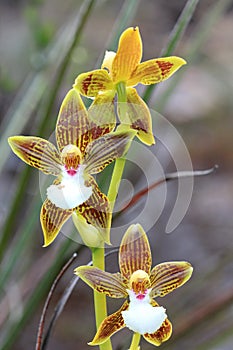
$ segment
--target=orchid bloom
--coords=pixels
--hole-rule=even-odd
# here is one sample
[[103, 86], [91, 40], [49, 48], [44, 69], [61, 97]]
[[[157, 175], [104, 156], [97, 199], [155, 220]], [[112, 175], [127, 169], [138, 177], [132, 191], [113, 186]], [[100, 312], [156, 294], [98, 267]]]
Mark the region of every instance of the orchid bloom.
[[134, 28], [130, 27], [123, 32], [120, 38], [117, 52], [107, 51], [100, 69], [95, 70], [81, 74], [76, 78], [74, 86], [82, 95], [89, 97], [95, 97], [95, 103], [106, 103], [113, 100], [116, 93], [118, 93], [118, 100], [122, 89], [126, 95], [126, 101], [119, 102], [127, 102], [121, 108], [121, 103], [118, 103], [118, 116], [123, 126], [127, 125], [131, 128], [137, 130], [139, 139], [144, 143], [150, 145], [154, 144], [154, 138], [152, 130], [152, 126], [151, 117], [149, 109], [145, 103], [139, 96], [134, 86], [140, 84], [149, 85], [157, 83], [167, 79], [183, 65], [186, 64], [185, 60], [176, 56], [159, 58], [152, 59], [141, 63], [142, 53], [142, 41], [138, 27]]
[[118, 311], [104, 319], [99, 328], [93, 340], [89, 345], [98, 345], [103, 343], [116, 332], [125, 327], [127, 327], [134, 332], [142, 335], [146, 340], [154, 345], [158, 346], [163, 342], [170, 338], [172, 331], [172, 326], [166, 315], [166, 310], [155, 302], [153, 298], [158, 297], [162, 297], [177, 288], [183, 285], [191, 276], [193, 268], [188, 262], [181, 261], [167, 262], [157, 265], [151, 269], [152, 261], [150, 247], [146, 234], [140, 225], [136, 224], [130, 226], [123, 237], [119, 251], [119, 259], [120, 273], [109, 273], [92, 266], [80, 266], [74, 272], [79, 276], [90, 286], [97, 291], [113, 298], [129, 298]]
[[100, 235], [100, 240], [109, 243], [109, 230], [111, 223], [111, 213], [110, 204], [106, 195], [101, 192], [95, 180], [91, 174], [97, 174], [118, 157], [123, 156], [129, 147], [135, 132], [111, 132], [115, 126], [115, 122], [103, 125], [97, 125], [90, 121], [89, 115], [99, 112], [114, 115], [114, 105], [103, 105], [101, 111], [99, 106], [86, 110], [80, 96], [76, 90], [72, 89], [67, 94], [61, 106], [56, 126], [56, 138], [58, 149], [50, 142], [42, 138], [31, 136], [14, 136], [9, 138], [9, 143], [14, 153], [25, 162], [47, 174], [53, 175], [57, 177], [52, 185], [47, 188], [47, 198], [42, 206], [40, 218], [44, 236], [44, 246], [49, 245], [56, 237], [64, 223], [72, 216], [81, 236], [85, 242], [84, 238], [89, 226], [93, 227], [94, 232]]

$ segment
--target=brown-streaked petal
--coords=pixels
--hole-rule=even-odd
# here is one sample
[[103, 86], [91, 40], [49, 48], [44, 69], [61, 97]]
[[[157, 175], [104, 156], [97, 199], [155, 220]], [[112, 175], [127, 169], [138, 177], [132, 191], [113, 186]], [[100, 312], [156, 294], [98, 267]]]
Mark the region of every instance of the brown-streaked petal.
[[171, 322], [167, 319], [166, 319], [158, 330], [152, 334], [149, 334], [147, 333], [142, 336], [150, 343], [156, 346], [160, 346], [161, 344], [162, 343], [166, 341], [171, 337], [172, 331], [172, 326]]
[[119, 251], [119, 262], [120, 270], [123, 276], [127, 279], [129, 279], [133, 272], [139, 270], [143, 270], [147, 273], [151, 272], [150, 271], [151, 265], [151, 252], [149, 242], [145, 232], [140, 224], [136, 224], [130, 226], [124, 235], [122, 239]]
[[90, 127], [93, 140], [98, 138], [102, 136], [107, 133], [111, 132], [115, 128], [116, 122], [116, 118], [114, 106], [114, 101], [115, 91], [111, 90], [103, 93], [97, 96], [91, 105], [88, 110], [88, 115], [90, 122]]
[[132, 73], [140, 62], [142, 57], [142, 42], [140, 34], [138, 27], [134, 28], [130, 27], [123, 32], [119, 40], [118, 50], [114, 59], [112, 63], [112, 78], [115, 83], [120, 82], [126, 82], [130, 77]]
[[98, 173], [104, 169], [108, 165], [118, 158], [122, 157], [126, 153], [130, 146], [132, 140], [136, 133], [135, 131], [132, 130], [128, 131], [118, 131], [105, 135], [90, 143], [87, 148], [83, 163], [86, 165], [85, 171], [90, 174], [94, 174]]
[[75, 269], [75, 273], [86, 283], [92, 288], [101, 293], [103, 293], [110, 297], [117, 298], [124, 298], [128, 296], [128, 294], [126, 290], [127, 286], [123, 283], [122, 278], [120, 273], [109, 273], [98, 268], [91, 266], [81, 266]]
[[63, 225], [69, 218], [72, 214], [72, 210], [66, 210], [56, 207], [52, 202], [47, 199], [46, 199], [42, 206], [40, 215], [40, 219], [42, 227], [44, 238], [44, 247], [45, 247], [51, 244], [54, 240], [58, 234], [60, 230]]
[[114, 89], [114, 86], [112, 80], [107, 71], [108, 70], [102, 69], [99, 69], [95, 70], [80, 74], [76, 79], [75, 81], [74, 88], [78, 90], [82, 95], [89, 97], [96, 97], [99, 93], [100, 92]]
[[79, 94], [75, 89], [71, 89], [67, 94], [62, 103], [57, 121], [56, 128], [56, 137], [58, 146], [61, 152], [65, 146], [70, 145], [76, 145], [83, 154], [87, 145], [91, 140], [91, 129], [88, 117], [87, 111], [81, 98]]
[[189, 280], [192, 274], [193, 269], [190, 263], [183, 261], [176, 261], [172, 262], [166, 262], [155, 266], [152, 270], [150, 276], [151, 286], [152, 290], [151, 293], [151, 297], [155, 297], [159, 296], [162, 297], [169, 293], [175, 289], [181, 286]]
[[38, 137], [28, 136], [14, 136], [7, 139], [14, 153], [21, 159], [28, 164], [40, 170], [46, 174], [58, 175], [61, 171], [61, 165], [60, 156], [56, 148], [53, 144], [46, 140]]
[[140, 97], [137, 92], [134, 88], [126, 88], [127, 96], [127, 103], [118, 103], [118, 115], [121, 122], [123, 126], [127, 125], [131, 128], [137, 131], [137, 136], [144, 144], [151, 145], [155, 143], [155, 140], [153, 135], [151, 115], [148, 107], [144, 101]]
[[127, 82], [127, 86], [134, 86], [140, 83], [145, 85], [149, 85], [158, 83], [167, 79], [177, 71], [182, 65], [186, 64], [186, 61], [179, 57], [173, 56], [171, 57], [166, 57], [154, 59], [143, 62], [137, 66], [135, 70]]
[[92, 186], [93, 193], [88, 200], [76, 208], [77, 215], [82, 215], [86, 222], [92, 225], [100, 231], [100, 235], [105, 243], [110, 244], [110, 230], [112, 214], [111, 211], [110, 204], [106, 195], [101, 192], [96, 182], [92, 176], [90, 176], [86, 186]]
[[101, 324], [92, 342], [88, 343], [88, 345], [98, 345], [103, 343], [115, 333], [121, 329], [125, 327], [124, 321], [121, 312], [127, 309], [129, 305], [128, 301], [126, 301], [119, 310], [105, 318]]

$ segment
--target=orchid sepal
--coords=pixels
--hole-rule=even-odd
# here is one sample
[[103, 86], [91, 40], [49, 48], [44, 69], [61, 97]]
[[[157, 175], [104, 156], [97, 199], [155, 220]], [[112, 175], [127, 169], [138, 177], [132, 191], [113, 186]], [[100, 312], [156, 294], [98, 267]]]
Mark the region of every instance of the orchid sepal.
[[152, 260], [151, 256], [151, 252], [149, 242], [145, 232], [140, 224], [132, 225], [128, 228], [123, 237], [121, 243], [119, 251], [119, 263], [120, 271], [124, 278], [129, 279], [136, 270], [142, 270], [149, 274]]
[[96, 69], [98, 70], [89, 71], [91, 72], [81, 73], [75, 80], [75, 82], [73, 86], [78, 92], [87, 97], [96, 97], [99, 93], [99, 91], [104, 91], [113, 90], [114, 88], [113, 82], [109, 76], [108, 72], [104, 69]]
[[144, 85], [150, 85], [159, 83], [166, 80], [172, 76], [177, 70], [187, 63], [184, 59], [176, 56], [169, 57], [164, 57], [150, 60], [140, 63], [132, 74], [127, 83], [127, 86], [134, 86], [140, 83]]
[[137, 131], [137, 136], [140, 140], [142, 142], [147, 145], [151, 146], [151, 145], [155, 144], [155, 140], [153, 134], [152, 124], [150, 111], [147, 105], [138, 94], [135, 88], [128, 87], [126, 90], [126, 103], [118, 103], [117, 107], [118, 113], [119, 118], [121, 122], [121, 125], [126, 125], [128, 124], [130, 128]]
[[14, 153], [22, 160], [29, 165], [38, 169], [44, 173], [54, 175], [56, 176], [60, 174], [62, 164], [60, 158], [59, 154], [55, 146], [50, 142], [46, 140], [39, 137], [31, 136], [13, 136], [8, 138], [9, 145]]
[[119, 310], [105, 318], [101, 324], [95, 336], [92, 341], [87, 344], [93, 346], [102, 344], [112, 336], [112, 335], [120, 330], [125, 327], [124, 321], [122, 315], [122, 311], [128, 310], [127, 309], [129, 305], [128, 301], [125, 301], [121, 308]]
[[57, 207], [50, 201], [46, 199], [41, 208], [40, 216], [40, 220], [42, 228], [44, 239], [44, 243], [43, 247], [46, 247], [52, 243], [55, 239], [64, 223], [70, 218], [72, 214], [72, 210], [64, 210]]
[[119, 41], [118, 49], [114, 58], [112, 62], [112, 66], [111, 71], [113, 82], [121, 82], [119, 81], [127, 82], [130, 77], [132, 73], [136, 68], [140, 62], [142, 57], [142, 42], [138, 26], [134, 28], [129, 26], [122, 34]]
[[100, 173], [104, 168], [118, 158], [124, 156], [127, 152], [136, 133], [134, 130], [129, 130], [127, 131], [116, 131], [112, 133], [107, 134], [100, 138], [94, 141], [88, 146], [84, 161], [86, 165], [86, 171], [92, 174]]
[[124, 298], [128, 295], [126, 290], [127, 286], [123, 281], [120, 273], [112, 274], [95, 267], [91, 266], [81, 266], [74, 270], [76, 274], [86, 283], [92, 288], [97, 291], [113, 298]]
[[172, 262], [167, 262], [156, 265], [152, 270], [150, 274], [151, 284], [152, 289], [151, 296], [154, 297], [162, 297], [173, 291], [176, 288], [180, 287], [190, 279], [193, 271], [193, 268], [189, 262], [183, 261], [176, 261]]

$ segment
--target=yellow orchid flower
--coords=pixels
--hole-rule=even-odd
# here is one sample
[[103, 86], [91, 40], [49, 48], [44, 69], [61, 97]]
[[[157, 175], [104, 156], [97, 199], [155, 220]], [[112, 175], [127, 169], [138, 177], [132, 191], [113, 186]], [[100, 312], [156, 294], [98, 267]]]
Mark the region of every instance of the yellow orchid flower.
[[106, 195], [101, 192], [95, 180], [91, 174], [97, 174], [117, 158], [125, 154], [135, 133], [129, 132], [111, 132], [115, 126], [114, 106], [111, 104], [102, 106], [102, 111], [104, 115], [106, 107], [108, 115], [112, 114], [112, 122], [104, 125], [97, 125], [90, 121], [89, 114], [96, 113], [94, 106], [87, 111], [77, 91], [72, 89], [67, 94], [61, 106], [56, 126], [56, 138], [58, 149], [50, 142], [42, 138], [31, 136], [14, 136], [9, 138], [9, 143], [14, 153], [26, 163], [40, 170], [44, 173], [53, 175], [57, 177], [52, 185], [47, 188], [47, 198], [43, 204], [41, 210], [40, 218], [44, 236], [44, 246], [49, 245], [56, 237], [64, 223], [72, 216], [84, 243], [89, 242], [86, 233], [91, 224], [95, 233], [99, 234], [99, 240], [109, 243], [109, 232], [111, 221], [111, 215], [110, 204]]
[[125, 301], [121, 308], [113, 314], [104, 319], [90, 345], [98, 345], [103, 343], [116, 332], [125, 327], [127, 327], [134, 332], [142, 335], [150, 343], [157, 346], [170, 338], [172, 331], [172, 326], [166, 315], [166, 310], [155, 302], [153, 298], [158, 297], [162, 297], [179, 287], [190, 279], [193, 269], [188, 262], [181, 261], [167, 262], [157, 265], [151, 269], [152, 261], [150, 247], [146, 234], [140, 225], [136, 224], [129, 227], [122, 239], [119, 251], [119, 259], [120, 273], [109, 273], [101, 270], [95, 267], [87, 266], [81, 266], [75, 269], [75, 273], [81, 278], [90, 286], [97, 291], [113, 298], [125, 298], [129, 297], [129, 301]]
[[126, 102], [123, 109], [119, 104], [118, 113], [119, 119], [123, 125], [127, 125], [138, 131], [138, 138], [144, 143], [150, 145], [154, 144], [154, 138], [152, 130], [152, 126], [151, 117], [149, 109], [133, 87], [139, 84], [149, 85], [157, 83], [167, 79], [183, 65], [186, 64], [185, 60], [175, 56], [152, 59], [141, 63], [142, 53], [142, 41], [138, 27], [134, 28], [130, 27], [123, 32], [120, 38], [117, 52], [107, 51], [101, 67], [102, 68], [81, 74], [76, 78], [74, 86], [82, 95], [89, 97], [95, 97], [95, 103], [97, 104], [113, 100], [116, 92], [119, 94], [122, 88], [126, 95], [126, 101], [119, 102]]

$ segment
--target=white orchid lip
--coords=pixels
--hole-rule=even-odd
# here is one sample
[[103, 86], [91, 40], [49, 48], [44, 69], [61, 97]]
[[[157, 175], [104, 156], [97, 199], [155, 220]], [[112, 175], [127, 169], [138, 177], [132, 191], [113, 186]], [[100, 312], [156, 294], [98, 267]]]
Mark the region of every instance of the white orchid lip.
[[78, 206], [87, 201], [92, 194], [92, 187], [87, 187], [85, 184], [84, 174], [84, 170], [85, 166], [80, 164], [77, 169], [69, 169], [63, 168], [61, 176], [62, 176], [62, 181], [57, 185], [52, 185], [48, 187], [47, 192], [47, 196], [50, 201], [55, 205], [60, 208], [65, 210], [69, 209], [73, 209]]
[[166, 310], [162, 307], [155, 307], [151, 305], [150, 301], [150, 296], [149, 296], [151, 289], [149, 289], [144, 293], [140, 293], [136, 294], [133, 290], [127, 290], [130, 299], [129, 308], [121, 313], [124, 320], [125, 325], [131, 330], [137, 333], [142, 334], [147, 334], [145, 333], [151, 334], [157, 331], [161, 326], [167, 317]]

